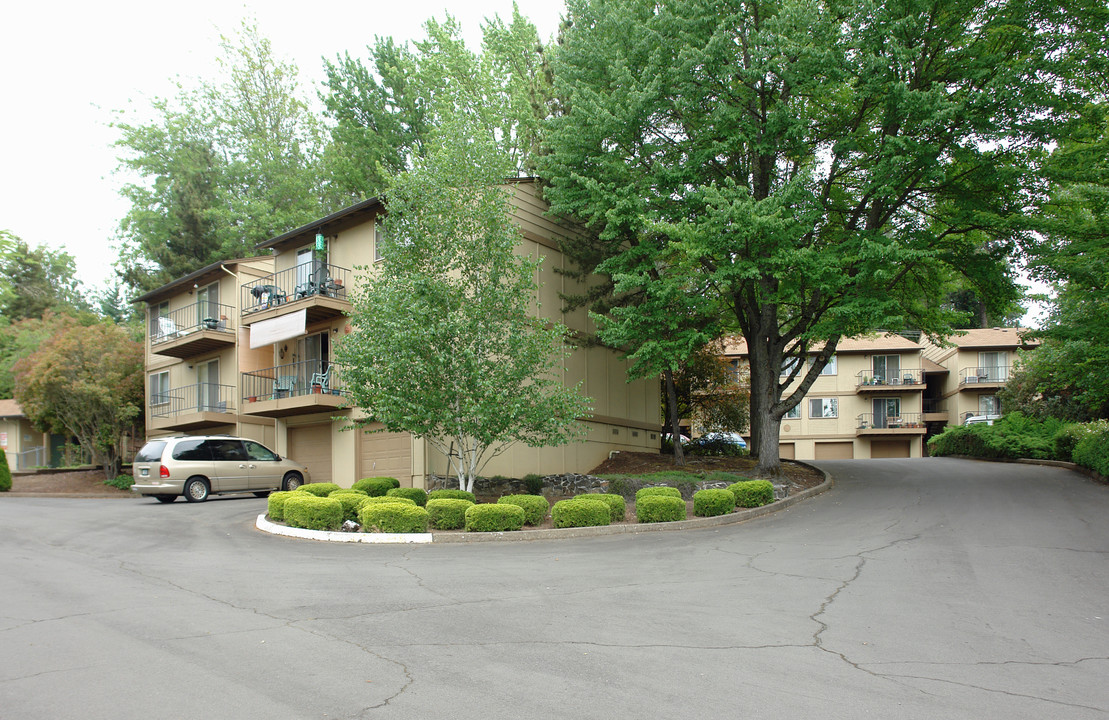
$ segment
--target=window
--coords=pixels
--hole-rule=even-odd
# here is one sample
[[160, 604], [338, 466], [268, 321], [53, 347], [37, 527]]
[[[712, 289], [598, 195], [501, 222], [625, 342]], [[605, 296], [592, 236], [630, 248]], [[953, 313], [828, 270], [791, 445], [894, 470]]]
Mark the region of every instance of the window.
[[249, 459], [241, 441], [236, 439], [210, 439], [203, 442], [210, 451], [213, 459], [217, 461], [241, 461]]
[[809, 414], [810, 418], [838, 418], [838, 398], [832, 398], [812, 398], [808, 400], [809, 406]]
[[382, 260], [382, 252], [381, 250], [384, 233], [383, 225], [380, 219], [375, 221], [374, 244], [374, 258], [375, 262]]
[[269, 450], [258, 443], [250, 441], [244, 441], [246, 451], [251, 460], [260, 461], [274, 461], [278, 460], [277, 456]]
[[295, 278], [297, 287], [307, 287], [311, 278], [313, 261], [313, 247], [309, 247], [298, 250], [296, 255]]
[[873, 371], [875, 380], [887, 384], [893, 384], [894, 379], [900, 379], [900, 355], [875, 355], [873, 358]]
[[798, 404], [788, 410], [783, 417], [783, 419], [800, 419], [801, 415], [801, 407], [800, 403]]
[[176, 460], [199, 461], [208, 461], [212, 460], [211, 454], [206, 442], [202, 439], [197, 439], [193, 440], [180, 440], [175, 446], [172, 452], [172, 458]]
[[980, 395], [978, 401], [979, 413], [984, 415], [995, 414], [1000, 414], [1000, 401], [998, 396], [994, 395]]
[[169, 389], [169, 371], [165, 371], [158, 373], [150, 374], [150, 402], [151, 406], [168, 404], [170, 402]]
[[886, 428], [890, 426], [891, 420], [899, 423], [901, 414], [901, 402], [899, 398], [876, 398], [872, 400], [873, 418], [873, 427], [878, 428]]
[[169, 302], [163, 302], [158, 304], [150, 306], [150, 336], [156, 338], [160, 338], [171, 332], [168, 327], [171, 323], [169, 319]]
[[205, 287], [198, 289], [196, 293], [197, 301], [197, 324], [207, 326], [206, 321], [215, 321], [217, 324], [221, 315], [219, 304], [219, 300], [218, 283], [213, 283]]
[[[833, 355], [822, 369], [819, 375], [826, 376], [833, 376], [837, 375], [837, 356]], [[815, 363], [815, 357], [810, 360], [810, 365]]]
[[1007, 352], [979, 352], [978, 359], [979, 366], [977, 374], [980, 382], [986, 381], [995, 382], [1004, 382], [1008, 380]]

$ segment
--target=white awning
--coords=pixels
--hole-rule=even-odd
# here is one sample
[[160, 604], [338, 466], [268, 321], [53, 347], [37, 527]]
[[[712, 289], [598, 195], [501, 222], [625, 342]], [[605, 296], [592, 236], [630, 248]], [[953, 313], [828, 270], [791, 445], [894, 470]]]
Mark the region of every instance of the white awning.
[[285, 315], [252, 324], [250, 328], [250, 348], [255, 349], [284, 340], [304, 335], [306, 331], [306, 310], [302, 309]]

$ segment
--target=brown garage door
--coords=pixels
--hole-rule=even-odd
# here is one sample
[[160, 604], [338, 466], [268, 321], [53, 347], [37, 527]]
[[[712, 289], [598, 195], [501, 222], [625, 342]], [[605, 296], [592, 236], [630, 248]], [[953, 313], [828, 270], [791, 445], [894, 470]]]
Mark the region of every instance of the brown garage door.
[[906, 458], [910, 457], [910, 440], [906, 439], [898, 439], [894, 440], [871, 440], [871, 458]]
[[820, 460], [853, 459], [853, 442], [819, 442], [815, 444], [815, 459]]
[[370, 426], [361, 432], [360, 467], [359, 478], [372, 477], [393, 477], [399, 480], [404, 487], [410, 485], [412, 475], [411, 436], [407, 433], [371, 432], [375, 429], [381, 427], [378, 423]]
[[308, 467], [313, 482], [332, 482], [331, 423], [326, 424], [295, 427], [289, 427], [287, 432], [288, 457]]
[[780, 459], [795, 459], [795, 447], [794, 443], [780, 443], [779, 448], [779, 455]]

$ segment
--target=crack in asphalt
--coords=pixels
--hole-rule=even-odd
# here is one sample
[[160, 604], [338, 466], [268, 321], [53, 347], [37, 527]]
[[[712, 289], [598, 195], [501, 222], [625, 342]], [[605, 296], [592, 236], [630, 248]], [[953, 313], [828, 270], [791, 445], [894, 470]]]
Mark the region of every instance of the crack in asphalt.
[[959, 681], [923, 676], [889, 674], [877, 676], [888, 679], [893, 678], [900, 678], [910, 680], [928, 681], [952, 685], [990, 693], [998, 694], [1017, 698], [1035, 700], [1050, 704], [1079, 709], [1093, 710], [1103, 714], [1109, 712], [1105, 707], [1099, 707], [1074, 703], [1028, 694], [987, 687]]

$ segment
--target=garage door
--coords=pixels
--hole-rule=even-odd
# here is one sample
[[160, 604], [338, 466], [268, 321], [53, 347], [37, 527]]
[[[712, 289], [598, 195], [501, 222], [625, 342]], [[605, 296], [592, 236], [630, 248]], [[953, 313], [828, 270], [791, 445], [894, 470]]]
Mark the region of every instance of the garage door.
[[910, 440], [906, 439], [902, 440], [871, 440], [871, 458], [906, 458], [910, 457]]
[[289, 427], [287, 432], [288, 457], [308, 467], [313, 482], [332, 482], [331, 437], [331, 423], [318, 425]]
[[794, 443], [780, 443], [779, 448], [779, 455], [780, 459], [795, 459], [795, 447]]
[[381, 426], [376, 423], [361, 432], [360, 468], [359, 477], [395, 477], [405, 486], [411, 485], [412, 467], [411, 449], [412, 445], [411, 436], [407, 433], [371, 432]]
[[815, 444], [815, 459], [822, 460], [853, 459], [853, 443], [849, 441], [847, 442], [819, 442]]

